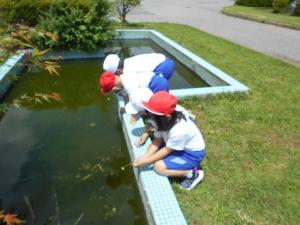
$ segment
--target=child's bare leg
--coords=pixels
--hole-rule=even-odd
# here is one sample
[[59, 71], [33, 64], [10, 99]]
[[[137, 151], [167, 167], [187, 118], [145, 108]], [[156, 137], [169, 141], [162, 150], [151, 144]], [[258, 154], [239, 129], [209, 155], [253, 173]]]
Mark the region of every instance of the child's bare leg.
[[163, 160], [159, 160], [154, 163], [154, 168], [156, 172], [162, 175], [170, 177], [186, 177], [188, 175], [189, 171], [190, 170], [173, 170], [167, 169], [167, 168], [164, 163]]

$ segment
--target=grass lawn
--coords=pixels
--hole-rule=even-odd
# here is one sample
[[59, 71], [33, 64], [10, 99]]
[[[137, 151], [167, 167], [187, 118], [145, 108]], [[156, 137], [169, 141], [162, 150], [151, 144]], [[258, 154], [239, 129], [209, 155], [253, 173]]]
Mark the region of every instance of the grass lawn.
[[197, 122], [203, 134], [207, 144], [207, 155], [202, 164], [206, 174], [203, 183], [188, 193], [181, 190], [174, 184], [174, 188], [178, 199], [189, 224], [198, 225], [208, 225], [267, 224], [299, 224], [300, 212], [300, 170], [299, 166], [300, 152], [300, 68], [272, 58], [208, 34], [188, 26], [164, 23], [145, 23], [143, 27], [155, 29], [183, 46], [248, 86], [251, 90], [249, 95], [227, 95], [205, 98], [195, 97], [186, 99], [180, 103], [193, 110], [197, 117]]
[[224, 8], [223, 13], [244, 18], [248, 19], [252, 19], [261, 22], [271, 23], [296, 29], [300, 29], [300, 17], [293, 16], [282, 14], [278, 14], [272, 13], [272, 8], [254, 7], [249, 7], [233, 5], [228, 7]]

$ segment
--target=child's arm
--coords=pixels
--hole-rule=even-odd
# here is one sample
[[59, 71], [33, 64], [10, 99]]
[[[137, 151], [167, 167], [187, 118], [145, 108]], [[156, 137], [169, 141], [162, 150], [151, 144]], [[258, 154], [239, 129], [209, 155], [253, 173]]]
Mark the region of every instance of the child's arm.
[[160, 147], [162, 142], [162, 138], [154, 138], [152, 142], [148, 147], [147, 152], [142, 156], [147, 157], [148, 157], [152, 155], [157, 151], [158, 151]]
[[151, 155], [147, 156], [147, 155], [142, 156], [136, 159], [133, 164], [136, 167], [141, 167], [151, 163], [153, 163], [157, 161], [162, 159], [168, 155], [173, 151], [174, 151], [173, 149], [166, 147], [165, 147], [157, 151]]
[[150, 135], [150, 134], [147, 130], [145, 131], [144, 131], [142, 135], [135, 140], [134, 145], [138, 147], [142, 146], [146, 141], [147, 139]]
[[153, 127], [150, 125], [148, 125], [145, 130], [140, 137], [139, 137], [135, 140], [134, 145], [138, 147], [142, 146], [146, 141], [147, 139], [150, 135], [153, 130]]

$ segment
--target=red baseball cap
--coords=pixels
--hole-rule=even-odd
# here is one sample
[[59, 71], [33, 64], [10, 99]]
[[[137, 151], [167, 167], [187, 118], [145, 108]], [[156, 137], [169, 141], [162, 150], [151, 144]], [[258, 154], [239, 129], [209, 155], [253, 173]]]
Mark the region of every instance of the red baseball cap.
[[165, 115], [172, 114], [175, 110], [177, 103], [176, 97], [175, 96], [170, 94], [166, 91], [159, 91], [152, 95], [153, 96], [149, 99], [148, 103], [143, 103], [143, 105], [145, 108], [145, 109], [154, 114], [159, 115]]
[[106, 72], [102, 73], [99, 77], [99, 83], [101, 90], [101, 91], [103, 94], [107, 94], [114, 88], [115, 84], [115, 75], [113, 73], [109, 72]]

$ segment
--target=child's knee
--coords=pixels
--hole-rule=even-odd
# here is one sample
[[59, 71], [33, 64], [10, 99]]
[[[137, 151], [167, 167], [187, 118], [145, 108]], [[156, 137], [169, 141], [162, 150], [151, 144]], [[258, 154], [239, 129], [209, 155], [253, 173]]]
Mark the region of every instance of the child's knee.
[[154, 165], [154, 169], [157, 173], [162, 174], [164, 174], [164, 172], [166, 168], [162, 160], [155, 162]]

